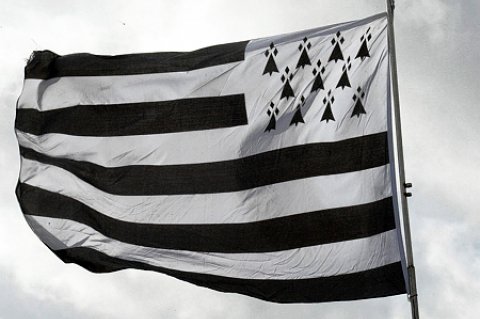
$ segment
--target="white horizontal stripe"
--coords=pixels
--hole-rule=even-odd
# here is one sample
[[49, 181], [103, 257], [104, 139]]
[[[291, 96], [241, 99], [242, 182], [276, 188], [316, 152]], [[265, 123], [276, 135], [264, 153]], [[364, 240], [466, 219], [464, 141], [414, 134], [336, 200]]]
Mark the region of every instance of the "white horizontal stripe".
[[77, 105], [115, 104], [159, 101], [180, 99], [185, 97], [216, 96], [220, 95], [225, 85], [223, 79], [225, 73], [235, 67], [239, 62], [209, 67], [207, 73], [203, 69], [188, 72], [111, 76], [84, 76], [55, 78], [46, 80], [34, 79], [25, 79], [24, 88], [18, 102], [18, 108], [32, 108], [45, 111]]
[[130, 222], [167, 224], [174, 223], [196, 224], [213, 223], [243, 223], [332, 208], [344, 207], [369, 203], [391, 196], [391, 185], [388, 165], [370, 169], [342, 174], [322, 176], [280, 183], [237, 192], [208, 194], [155, 196], [120, 196], [106, 193], [79, 179], [74, 175], [63, 169], [22, 158], [20, 181], [34, 186], [72, 198], [107, 216]]
[[26, 215], [27, 220], [34, 231], [51, 249], [56, 250], [75, 247], [83, 247], [92, 248], [110, 256], [127, 260], [145, 263], [156, 266], [188, 272], [201, 273], [235, 278], [258, 279], [301, 279], [341, 275], [364, 271], [400, 261], [399, 248], [397, 238], [397, 231], [393, 230], [366, 238], [335, 243], [276, 252], [262, 253], [237, 253], [233, 254], [196, 252], [150, 248], [123, 243], [104, 236], [93, 229], [80, 223], [62, 219]]

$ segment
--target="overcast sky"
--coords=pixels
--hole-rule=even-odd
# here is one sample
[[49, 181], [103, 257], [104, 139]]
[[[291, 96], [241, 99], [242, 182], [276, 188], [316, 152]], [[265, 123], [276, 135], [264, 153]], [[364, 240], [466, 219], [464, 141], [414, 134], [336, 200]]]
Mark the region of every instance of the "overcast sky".
[[[190, 50], [213, 44], [251, 39], [363, 18], [385, 10], [385, 0], [197, 0], [119, 1], [2, 0], [0, 10], [0, 318], [273, 318], [367, 318], [371, 319], [409, 318], [410, 310], [406, 295], [362, 301], [296, 305], [278, 305], [239, 295], [221, 293], [198, 287], [157, 273], [132, 270], [100, 275], [90, 273], [75, 265], [64, 265], [34, 235], [23, 218], [14, 195], [19, 168], [19, 154], [13, 128], [16, 100], [21, 92], [24, 64], [33, 50], [49, 49], [59, 54], [86, 52], [98, 54], [114, 54]], [[397, 0], [396, 21], [397, 48], [407, 181], [414, 183], [413, 197], [409, 199], [421, 318], [477, 318], [480, 311], [480, 113], [480, 85], [477, 78], [480, 71], [480, 2], [476, 0], [449, 1], [445, 0]]]

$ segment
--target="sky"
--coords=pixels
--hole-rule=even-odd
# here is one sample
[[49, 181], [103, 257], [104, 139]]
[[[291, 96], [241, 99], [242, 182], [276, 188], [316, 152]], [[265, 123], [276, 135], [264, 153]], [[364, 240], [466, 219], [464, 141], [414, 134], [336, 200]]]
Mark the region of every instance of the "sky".
[[[19, 154], [14, 132], [15, 105], [22, 88], [23, 69], [32, 51], [48, 49], [62, 55], [81, 52], [109, 55], [131, 53], [192, 50], [214, 44], [258, 38], [362, 18], [385, 11], [385, 0], [253, 0], [231, 1], [211, 0], [141, 1], [105, 0], [101, 1], [21, 0], [3, 0], [0, 10], [0, 319], [21, 318], [233, 318], [310, 318], [359, 319], [410, 318], [410, 307], [406, 295], [358, 301], [311, 304], [279, 305], [240, 295], [222, 293], [195, 286], [158, 273], [130, 270], [107, 274], [92, 274], [78, 266], [61, 262], [38, 240], [25, 222], [14, 195], [19, 169]], [[395, 24], [406, 179], [414, 185], [409, 204], [421, 318], [454, 319], [476, 318], [480, 312], [480, 182], [480, 93], [477, 76], [480, 72], [478, 57], [480, 50], [480, 2], [476, 0], [451, 1], [443, 0], [397, 0]]]

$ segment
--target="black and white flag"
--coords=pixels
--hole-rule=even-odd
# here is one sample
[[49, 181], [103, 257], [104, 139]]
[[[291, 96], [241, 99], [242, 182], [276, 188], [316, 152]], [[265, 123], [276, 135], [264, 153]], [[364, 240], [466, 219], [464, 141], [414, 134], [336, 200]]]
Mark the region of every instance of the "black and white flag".
[[74, 262], [94, 272], [107, 272], [127, 268], [154, 270], [199, 285], [226, 292], [236, 292], [275, 302], [315, 302], [367, 298], [406, 293], [402, 237], [399, 226], [389, 130], [389, 81], [386, 14], [380, 14], [367, 19], [256, 40], [218, 45], [190, 52], [170, 52], [108, 56], [77, 54], [61, 56], [49, 51], [34, 52], [25, 69], [25, 83], [17, 105], [16, 131], [20, 147], [21, 165], [17, 196], [27, 222], [40, 239], [66, 263]]

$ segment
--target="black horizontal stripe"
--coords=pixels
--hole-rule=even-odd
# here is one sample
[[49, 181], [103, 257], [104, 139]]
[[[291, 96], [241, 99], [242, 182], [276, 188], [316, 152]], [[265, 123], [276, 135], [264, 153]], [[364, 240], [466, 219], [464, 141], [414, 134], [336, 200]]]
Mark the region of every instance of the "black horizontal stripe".
[[123, 242], [148, 247], [178, 250], [232, 253], [263, 252], [278, 251], [357, 239], [367, 237], [395, 229], [395, 222], [391, 197], [367, 204], [311, 212], [254, 222], [225, 224], [150, 224], [121, 221], [102, 214], [71, 198], [26, 184], [18, 183], [17, 194], [24, 214], [72, 220], [87, 225], [108, 237]]
[[141, 103], [104, 105], [81, 105], [46, 111], [40, 111], [33, 109], [17, 109], [15, 126], [18, 130], [36, 135], [40, 135], [48, 133], [57, 133], [84, 136], [118, 136], [156, 134], [204, 130], [244, 125], [248, 122], [246, 112], [244, 94], [224, 96], [193, 98], [168, 101]]
[[387, 142], [387, 134], [385, 132], [333, 142], [308, 144], [295, 146], [266, 152], [238, 159], [218, 162], [195, 164], [157, 166], [147, 165], [135, 165], [119, 167], [105, 167], [92, 163], [48, 156], [24, 147], [20, 147], [21, 155], [26, 158], [47, 164], [57, 166], [69, 171], [79, 178], [108, 193], [122, 195], [155, 195], [198, 194], [228, 192], [239, 191], [282, 182], [323, 175], [344, 173], [377, 167], [387, 164], [389, 160]]
[[62, 250], [53, 251], [58, 257], [66, 263], [75, 263], [95, 273], [111, 272], [129, 268], [139, 269], [160, 272], [184, 281], [219, 291], [242, 294], [277, 303], [305, 303], [353, 300], [389, 296], [407, 293], [402, 270], [401, 262], [397, 262], [369, 270], [353, 273], [334, 276], [303, 279], [280, 280], [268, 279], [243, 279], [197, 273], [186, 272], [154, 266], [144, 263], [112, 257], [90, 248], [71, 248]]
[[69, 76], [100, 76], [146, 74], [188, 71], [224, 64], [240, 61], [244, 60], [244, 52], [248, 41], [242, 41], [233, 43], [223, 44], [212, 46], [189, 52], [165, 52], [121, 55], [112, 56], [98, 55], [83, 53], [61, 56], [47, 50], [43, 51], [34, 51], [25, 69], [25, 78], [47, 79], [56, 77]]

